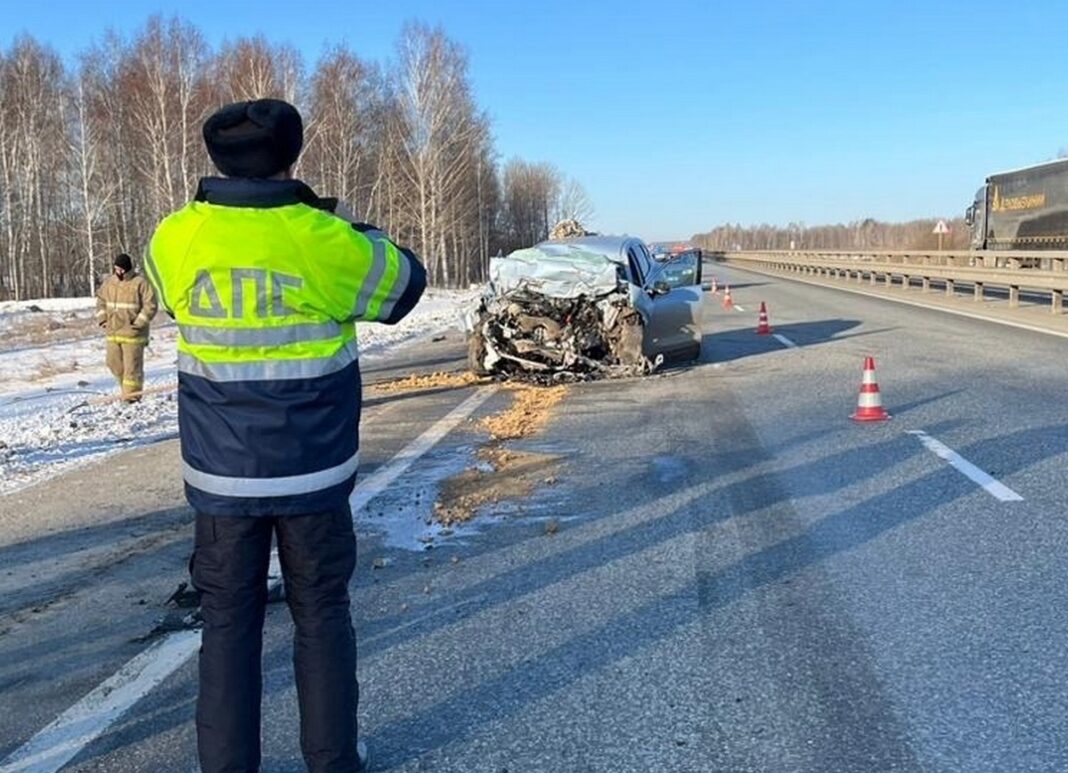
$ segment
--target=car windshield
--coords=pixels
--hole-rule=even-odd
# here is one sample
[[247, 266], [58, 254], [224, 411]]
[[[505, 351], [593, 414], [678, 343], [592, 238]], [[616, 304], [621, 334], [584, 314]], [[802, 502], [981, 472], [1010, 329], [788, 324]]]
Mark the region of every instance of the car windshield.
[[575, 245], [545, 243], [535, 247], [515, 251], [506, 257], [493, 258], [489, 261], [491, 282], [498, 292], [506, 292], [521, 287], [555, 298], [573, 298], [581, 295], [599, 296], [615, 292], [619, 285], [619, 264], [600, 253]]

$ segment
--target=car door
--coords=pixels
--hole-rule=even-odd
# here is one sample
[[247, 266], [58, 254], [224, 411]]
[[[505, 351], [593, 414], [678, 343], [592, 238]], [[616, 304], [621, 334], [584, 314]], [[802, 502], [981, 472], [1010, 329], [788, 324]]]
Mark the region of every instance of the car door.
[[658, 311], [657, 294], [651, 290], [650, 277], [653, 267], [646, 253], [641, 250], [638, 242], [634, 240], [624, 244], [623, 249], [627, 262], [632, 288], [631, 302], [641, 312], [645, 320], [645, 326], [643, 338], [643, 353], [652, 359], [662, 348], [661, 340], [666, 329], [666, 319], [662, 310]]
[[656, 353], [673, 354], [695, 354], [699, 349], [702, 335], [701, 324], [701, 312], [703, 296], [701, 289], [701, 270], [699, 253], [689, 252], [653, 267], [647, 279], [646, 286], [653, 299], [653, 336], [652, 345]]

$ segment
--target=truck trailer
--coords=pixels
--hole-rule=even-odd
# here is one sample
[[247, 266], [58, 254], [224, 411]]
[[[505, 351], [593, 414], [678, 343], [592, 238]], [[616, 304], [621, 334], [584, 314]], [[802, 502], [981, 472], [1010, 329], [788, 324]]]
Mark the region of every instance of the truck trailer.
[[970, 231], [970, 245], [972, 249], [1007, 250], [1068, 250], [1068, 158], [992, 175], [986, 179], [986, 184], [977, 191], [974, 202], [965, 212], [965, 221]]

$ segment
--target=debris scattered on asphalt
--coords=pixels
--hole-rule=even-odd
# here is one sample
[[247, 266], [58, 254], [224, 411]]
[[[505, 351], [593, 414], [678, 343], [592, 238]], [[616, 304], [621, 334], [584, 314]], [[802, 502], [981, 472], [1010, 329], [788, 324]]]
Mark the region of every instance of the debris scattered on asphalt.
[[201, 600], [201, 595], [199, 591], [188, 583], [183, 581], [178, 586], [174, 593], [166, 600], [165, 605], [172, 605], [180, 609], [186, 609], [199, 608]]
[[541, 431], [548, 422], [554, 409], [568, 394], [568, 388], [562, 385], [546, 388], [541, 388], [520, 384], [510, 384], [509, 389], [513, 394], [513, 401], [509, 408], [502, 412], [485, 418], [481, 422], [481, 426], [489, 432], [493, 440], [506, 440], [527, 437]]
[[555, 535], [559, 530], [559, 525], [557, 519], [550, 519], [545, 526], [545, 533], [550, 536]]
[[391, 559], [383, 557], [376, 557], [372, 562], [372, 569], [382, 569], [390, 566], [392, 562]]
[[488, 383], [489, 380], [469, 372], [437, 372], [428, 374], [414, 374], [393, 381], [376, 384], [371, 387], [372, 393], [383, 394], [445, 388], [456, 388]]
[[443, 483], [440, 496], [434, 507], [434, 519], [439, 523], [447, 526], [471, 520], [480, 508], [503, 501], [520, 499], [529, 496], [544, 478], [546, 472], [560, 465], [560, 457], [554, 455], [505, 449], [500, 447], [485, 447], [478, 452], [477, 457], [481, 463], [454, 476]]
[[147, 633], [131, 640], [135, 643], [146, 643], [173, 632], [199, 629], [204, 625], [199, 608], [190, 612], [184, 612], [180, 610], [175, 610], [167, 613], [165, 617], [158, 621], [155, 627]]
[[267, 603], [272, 604], [279, 603], [285, 600], [285, 583], [279, 579], [280, 580], [268, 584], [268, 588]]

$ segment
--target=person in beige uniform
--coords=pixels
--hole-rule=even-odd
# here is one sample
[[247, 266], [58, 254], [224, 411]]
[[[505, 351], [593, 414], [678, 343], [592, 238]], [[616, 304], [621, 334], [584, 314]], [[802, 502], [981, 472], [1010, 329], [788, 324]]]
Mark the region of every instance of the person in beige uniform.
[[97, 321], [106, 332], [107, 346], [106, 363], [119, 383], [123, 400], [130, 403], [139, 401], [142, 396], [144, 351], [149, 339], [149, 325], [157, 311], [157, 303], [153, 289], [147, 280], [133, 270], [131, 258], [124, 253], [115, 257], [113, 273], [97, 292]]

